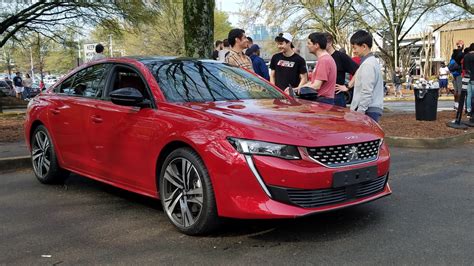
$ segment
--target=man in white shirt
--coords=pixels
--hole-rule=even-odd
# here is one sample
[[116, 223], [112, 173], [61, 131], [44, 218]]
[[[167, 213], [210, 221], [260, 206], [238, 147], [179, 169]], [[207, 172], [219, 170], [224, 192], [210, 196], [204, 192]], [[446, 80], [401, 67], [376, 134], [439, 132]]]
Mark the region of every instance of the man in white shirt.
[[96, 54], [94, 55], [90, 61], [90, 62], [103, 59], [105, 58], [105, 55], [103, 54], [104, 50], [104, 46], [100, 43], [95, 46], [95, 48]]
[[443, 61], [439, 70], [439, 87], [440, 87], [439, 91], [440, 97], [444, 88], [446, 92], [446, 95], [449, 95], [448, 84], [448, 76], [450, 72], [448, 68]]
[[219, 50], [218, 55], [218, 60], [221, 62], [225, 62], [225, 58], [228, 53], [229, 53], [230, 49], [230, 45], [228, 39], [224, 39], [223, 42], [223, 49]]

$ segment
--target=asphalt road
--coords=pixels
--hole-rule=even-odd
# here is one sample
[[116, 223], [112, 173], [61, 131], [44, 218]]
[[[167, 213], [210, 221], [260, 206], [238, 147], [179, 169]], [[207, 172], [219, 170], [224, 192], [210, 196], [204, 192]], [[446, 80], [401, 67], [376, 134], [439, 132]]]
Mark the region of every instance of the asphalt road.
[[295, 220], [271, 221], [229, 221], [221, 231], [211, 236], [203, 237], [191, 237], [180, 234], [168, 223], [158, 201], [136, 195], [78, 176], [69, 177], [65, 185], [49, 186], [39, 184], [30, 171], [0, 174], [0, 264], [14, 265], [63, 264], [210, 264], [274, 264], [278, 265], [323, 264], [382, 265], [386, 264], [447, 265], [472, 265], [474, 258], [474, 143], [457, 148], [444, 150], [392, 149], [391, 183], [393, 195], [365, 205]]

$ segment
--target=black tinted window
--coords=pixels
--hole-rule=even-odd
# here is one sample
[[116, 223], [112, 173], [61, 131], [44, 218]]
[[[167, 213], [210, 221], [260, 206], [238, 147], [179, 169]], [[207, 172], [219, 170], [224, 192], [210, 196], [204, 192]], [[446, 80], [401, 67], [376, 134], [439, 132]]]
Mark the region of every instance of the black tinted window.
[[101, 64], [90, 67], [82, 70], [67, 79], [59, 86], [59, 91], [56, 92], [72, 95], [79, 96], [96, 98], [100, 98], [104, 90], [106, 79], [105, 70], [107, 65]]
[[147, 65], [152, 72], [167, 100], [171, 102], [199, 102], [249, 99], [281, 99], [285, 98], [282, 93], [263, 81], [242, 69], [219, 63], [196, 61], [173, 61], [171, 62], [160, 62]]
[[148, 91], [146, 86], [139, 74], [134, 70], [128, 67], [118, 66], [114, 70], [112, 81], [112, 87], [109, 94], [115, 90], [122, 88], [130, 87], [136, 89], [141, 92], [145, 99], [150, 99]]

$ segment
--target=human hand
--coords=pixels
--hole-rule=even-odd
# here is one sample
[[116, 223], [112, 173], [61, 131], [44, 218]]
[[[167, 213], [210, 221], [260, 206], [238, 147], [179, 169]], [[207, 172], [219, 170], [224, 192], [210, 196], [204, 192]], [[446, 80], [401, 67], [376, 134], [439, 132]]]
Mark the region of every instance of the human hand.
[[335, 90], [336, 94], [339, 94], [341, 92], [347, 92], [349, 89], [344, 85], [342, 85], [336, 84]]

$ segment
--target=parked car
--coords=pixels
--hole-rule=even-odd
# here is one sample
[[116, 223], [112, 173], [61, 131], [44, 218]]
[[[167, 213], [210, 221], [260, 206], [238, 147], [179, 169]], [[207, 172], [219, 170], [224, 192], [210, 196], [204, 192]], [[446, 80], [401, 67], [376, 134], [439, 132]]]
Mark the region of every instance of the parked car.
[[29, 97], [32, 98], [39, 94], [41, 91], [39, 84], [39, 82], [33, 82], [33, 86], [31, 88], [29, 93]]
[[12, 93], [14, 93], [12, 87], [4, 80], [0, 80], [0, 96], [12, 96]]
[[245, 70], [214, 61], [174, 58], [145, 57], [141, 58], [117, 58], [86, 64], [74, 70], [54, 86], [30, 101], [25, 124], [25, 138], [31, 153], [34, 172], [39, 181], [46, 184], [60, 182], [72, 172], [124, 189], [154, 198], [160, 198], [164, 212], [172, 224], [181, 232], [192, 235], [207, 233], [215, 229], [223, 217], [250, 219], [294, 218], [366, 203], [391, 194], [388, 178], [390, 157], [382, 129], [372, 120], [363, 114], [334, 106], [294, 98]]

